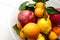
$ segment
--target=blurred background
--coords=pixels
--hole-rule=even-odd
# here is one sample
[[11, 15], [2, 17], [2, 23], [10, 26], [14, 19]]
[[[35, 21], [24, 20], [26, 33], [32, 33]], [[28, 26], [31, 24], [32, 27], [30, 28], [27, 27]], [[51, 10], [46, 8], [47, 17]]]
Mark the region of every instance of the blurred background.
[[[18, 10], [19, 3], [21, 3], [21, 1], [19, 0], [0, 0], [0, 40], [14, 40], [10, 32], [9, 28], [10, 26], [9, 27], [10, 22], [11, 18], [10, 20], [11, 15], [10, 15], [13, 11], [14, 10]], [[60, 4], [58, 3], [54, 0], [50, 0], [48, 1], [46, 6], [52, 6], [56, 8], [60, 8]]]

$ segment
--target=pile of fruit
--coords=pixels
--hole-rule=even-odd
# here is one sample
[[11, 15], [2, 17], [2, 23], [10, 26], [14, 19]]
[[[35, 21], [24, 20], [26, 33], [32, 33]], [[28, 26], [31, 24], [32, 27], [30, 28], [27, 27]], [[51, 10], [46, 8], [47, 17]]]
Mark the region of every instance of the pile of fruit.
[[[59, 14], [60, 12], [59, 12], [59, 8], [58, 9], [55, 9], [55, 8], [50, 6], [50, 7], [46, 7], [46, 3], [48, 0], [33, 0], [35, 3], [31, 3], [31, 4], [28, 1], [24, 2], [20, 5], [19, 10], [20, 10], [19, 14], [18, 14], [18, 23], [16, 24], [13, 27], [16, 32], [19, 35], [20, 38], [22, 38], [22, 39], [26, 39], [26, 40], [59, 40], [58, 36], [60, 35], [60, 14]], [[28, 4], [27, 3], [28, 3]], [[27, 4], [27, 5], [26, 5]]]

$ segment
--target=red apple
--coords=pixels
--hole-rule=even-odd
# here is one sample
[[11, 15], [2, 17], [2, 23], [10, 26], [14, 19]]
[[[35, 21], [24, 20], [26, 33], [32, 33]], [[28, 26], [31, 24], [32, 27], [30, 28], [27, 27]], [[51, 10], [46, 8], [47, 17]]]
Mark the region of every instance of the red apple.
[[[55, 24], [60, 25], [60, 13], [56, 13], [58, 14], [50, 14], [50, 19], [54, 25]], [[58, 11], [60, 11], [60, 8], [57, 8]]]
[[36, 18], [33, 12], [29, 10], [24, 10], [20, 12], [19, 11], [18, 17], [18, 21], [22, 23], [24, 25], [30, 22], [36, 22]]
[[51, 22], [54, 24], [60, 25], [60, 14], [51, 14], [50, 17]]

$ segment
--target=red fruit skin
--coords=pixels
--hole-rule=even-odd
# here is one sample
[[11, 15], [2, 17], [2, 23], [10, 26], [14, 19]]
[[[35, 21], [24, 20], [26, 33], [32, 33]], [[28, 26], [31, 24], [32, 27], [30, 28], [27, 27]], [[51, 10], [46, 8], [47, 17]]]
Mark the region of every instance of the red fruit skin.
[[[52, 21], [53, 25], [60, 25], [60, 13], [56, 13], [58, 14], [50, 14], [50, 20]], [[56, 8], [56, 10], [60, 11], [60, 8]]]
[[60, 14], [59, 13], [57, 14], [50, 14], [50, 19], [52, 23], [56, 25], [60, 25]]
[[18, 17], [18, 21], [22, 23], [24, 25], [30, 22], [36, 22], [36, 18], [33, 12], [29, 10], [24, 10], [20, 12], [19, 11]]

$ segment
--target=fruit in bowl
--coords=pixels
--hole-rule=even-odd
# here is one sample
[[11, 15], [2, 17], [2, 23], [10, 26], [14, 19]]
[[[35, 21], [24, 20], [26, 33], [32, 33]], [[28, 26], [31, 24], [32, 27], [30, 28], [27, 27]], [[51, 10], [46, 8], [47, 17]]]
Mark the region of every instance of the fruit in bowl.
[[53, 26], [52, 30], [58, 35], [60, 35], [60, 26], [56, 25], [54, 26]]
[[36, 38], [39, 33], [40, 33], [40, 30], [39, 26], [35, 23], [30, 23], [26, 24], [22, 30], [24, 34], [25, 34], [27, 38]]
[[60, 25], [60, 14], [59, 13], [57, 14], [51, 14], [50, 16], [50, 20], [51, 20], [53, 24]]
[[[27, 40], [56, 40], [58, 38], [59, 35], [58, 35], [59, 29], [57, 28], [57, 32], [56, 32], [56, 29], [55, 29], [56, 27], [53, 24], [55, 24], [55, 25], [60, 25], [60, 19], [59, 18], [60, 18], [60, 14], [59, 14], [59, 11], [55, 9], [54, 7], [47, 7], [45, 6], [45, 2], [48, 1], [46, 0], [46, 1], [42, 1], [42, 0], [39, 1], [35, 1], [33, 0], [35, 2], [38, 2], [34, 4], [32, 3], [31, 5], [28, 1], [22, 3], [21, 6], [19, 7], [19, 14], [18, 14], [18, 23], [16, 24], [13, 27], [16, 32], [19, 36], [22, 39], [27, 39]], [[48, 35], [46, 36], [46, 35]], [[27, 3], [28, 3], [28, 4]], [[27, 5], [26, 5], [27, 4]], [[54, 27], [53, 27], [54, 26]], [[54, 37], [53, 36], [54, 36]]]
[[51, 31], [49, 35], [49, 39], [53, 40], [57, 39], [57, 34], [55, 32]]
[[42, 33], [47, 34], [48, 34], [51, 29], [52, 29], [52, 25], [50, 19], [48, 17], [46, 21], [44, 18], [40, 18], [42, 19], [39, 19], [37, 23], [39, 26]]
[[33, 12], [29, 10], [24, 10], [20, 12], [19, 11], [18, 18], [19, 22], [20, 22], [24, 25], [30, 22], [36, 22], [36, 18]]

